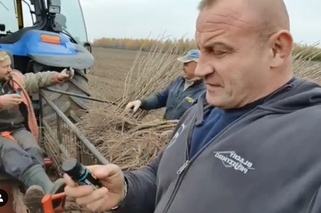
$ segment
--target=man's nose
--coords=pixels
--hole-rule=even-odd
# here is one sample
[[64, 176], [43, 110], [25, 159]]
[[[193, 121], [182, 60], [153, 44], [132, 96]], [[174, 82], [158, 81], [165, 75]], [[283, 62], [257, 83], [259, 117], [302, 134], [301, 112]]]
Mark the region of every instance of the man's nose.
[[195, 70], [195, 75], [198, 77], [204, 77], [212, 73], [213, 71], [213, 69], [207, 64], [201, 63], [199, 62], [196, 67]]

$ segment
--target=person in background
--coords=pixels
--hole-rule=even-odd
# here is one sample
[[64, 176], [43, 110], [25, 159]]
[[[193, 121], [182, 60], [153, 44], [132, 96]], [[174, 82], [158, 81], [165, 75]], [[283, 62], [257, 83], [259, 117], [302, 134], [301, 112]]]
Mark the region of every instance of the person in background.
[[290, 20], [283, 0], [239, 0], [235, 1], [217, 0], [202, 0], [199, 6], [200, 11], [197, 19], [195, 40], [201, 52], [195, 74], [204, 80], [206, 87], [205, 99], [202, 98], [182, 116], [174, 132], [172, 140], [149, 165], [135, 171], [122, 172], [119, 166], [112, 164], [91, 166], [87, 168], [102, 182], [104, 187], [96, 190], [89, 186], [78, 186], [65, 174], [66, 187], [64, 192], [81, 205], [93, 211], [107, 211], [113, 208], [115, 213], [289, 213], [321, 213], [321, 86], [309, 80], [293, 77], [292, 56], [293, 40], [290, 30]]
[[183, 71], [183, 75], [174, 80], [169, 86], [162, 91], [152, 95], [143, 100], [136, 100], [128, 103], [125, 109], [127, 111], [131, 109], [135, 112], [139, 109], [148, 110], [157, 109], [161, 108], [166, 107], [164, 117], [165, 120], [178, 120], [194, 103], [201, 93], [205, 91], [205, 86], [202, 78], [195, 77], [195, 70], [199, 57], [199, 50], [195, 49], [191, 49], [185, 56], [177, 58], [179, 59], [177, 60], [183, 63], [182, 69]]
[[[51, 181], [45, 171], [43, 151], [38, 144], [38, 135], [39, 137], [38, 127], [32, 104], [29, 95], [38, 92], [40, 88], [64, 82], [73, 77], [75, 71], [71, 70], [69, 74], [66, 69], [59, 73], [54, 71], [49, 71], [23, 74], [16, 70], [12, 70], [12, 59], [7, 51], [0, 51], [0, 167], [1, 171], [22, 182], [26, 188], [25, 199], [26, 205], [31, 213], [42, 212], [42, 207], [41, 200], [45, 194], [55, 194], [63, 191], [65, 185], [63, 179], [59, 179], [54, 182]], [[55, 208], [61, 203], [56, 201], [52, 204]]]

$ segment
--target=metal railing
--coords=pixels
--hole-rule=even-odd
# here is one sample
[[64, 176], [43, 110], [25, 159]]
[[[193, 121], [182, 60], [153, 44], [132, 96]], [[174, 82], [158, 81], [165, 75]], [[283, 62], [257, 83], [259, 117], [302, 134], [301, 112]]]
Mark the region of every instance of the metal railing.
[[[43, 148], [52, 160], [55, 166], [59, 172], [62, 172], [60, 168], [61, 164], [66, 160], [70, 158], [75, 158], [85, 165], [102, 164], [106, 164], [109, 162], [107, 160], [80, 131], [64, 113], [45, 95], [43, 91], [40, 91], [39, 97], [40, 105], [39, 125], [40, 127], [40, 136], [41, 140], [40, 143]], [[48, 106], [50, 106], [54, 112], [54, 114], [49, 116], [43, 117], [43, 108], [44, 102]]]

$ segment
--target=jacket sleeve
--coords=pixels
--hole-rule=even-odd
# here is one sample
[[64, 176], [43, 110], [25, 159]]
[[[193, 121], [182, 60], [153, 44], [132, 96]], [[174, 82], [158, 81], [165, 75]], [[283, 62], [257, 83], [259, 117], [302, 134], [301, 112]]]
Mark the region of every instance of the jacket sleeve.
[[162, 152], [160, 152], [156, 158], [147, 166], [139, 170], [133, 171], [125, 172], [125, 179], [127, 183], [128, 188], [127, 192], [127, 196], [118, 209], [113, 212], [122, 213], [153, 213], [155, 208], [155, 204], [156, 190], [157, 189], [156, 182], [158, 166], [162, 156]]
[[58, 74], [60, 73], [53, 71], [43, 71], [45, 72], [32, 73], [28, 73], [24, 74], [24, 79], [25, 81], [24, 86], [26, 91], [30, 94], [38, 92], [40, 88], [49, 86], [63, 82], [58, 80]]
[[150, 95], [150, 96], [143, 100], [142, 99], [142, 104], [140, 108], [146, 110], [158, 109], [166, 106], [166, 104], [170, 88], [170, 86], [169, 86], [162, 91], [155, 94]]
[[[156, 198], [157, 186], [156, 182], [157, 178], [157, 173], [160, 161], [163, 155], [163, 150], [157, 156], [149, 165], [141, 169], [134, 171], [129, 171], [124, 173], [125, 179], [127, 183], [128, 188], [126, 197], [117, 210], [113, 211], [115, 213], [153, 213], [156, 206], [155, 202]], [[191, 110], [188, 110], [182, 117], [179, 121], [174, 130], [171, 137], [173, 137], [183, 122], [188, 116]]]
[[166, 104], [168, 97], [170, 91], [173, 86], [174, 85], [178, 82], [179, 78], [177, 78], [168, 86], [163, 90], [155, 94], [150, 95], [150, 96], [143, 100], [142, 99], [142, 104], [140, 108], [146, 110], [158, 109], [166, 106]]

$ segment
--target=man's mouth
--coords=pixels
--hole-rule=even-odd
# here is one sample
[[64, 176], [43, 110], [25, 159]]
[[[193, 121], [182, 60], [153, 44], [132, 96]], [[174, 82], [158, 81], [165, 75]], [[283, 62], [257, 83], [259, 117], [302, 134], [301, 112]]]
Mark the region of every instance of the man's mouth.
[[215, 87], [220, 87], [221, 85], [213, 83], [204, 83], [208, 86]]
[[213, 92], [223, 87], [219, 84], [211, 83], [206, 83], [207, 90], [209, 91], [213, 91]]

